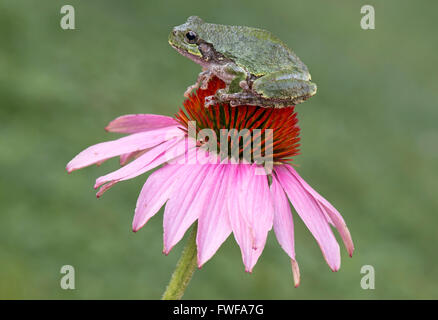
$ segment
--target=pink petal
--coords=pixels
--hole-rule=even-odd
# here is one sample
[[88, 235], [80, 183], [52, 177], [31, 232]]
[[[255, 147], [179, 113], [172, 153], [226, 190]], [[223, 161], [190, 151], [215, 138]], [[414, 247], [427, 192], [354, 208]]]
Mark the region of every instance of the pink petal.
[[264, 247], [266, 241], [267, 233], [273, 228], [274, 208], [272, 198], [269, 187], [267, 176], [256, 174], [257, 166], [253, 165], [249, 169], [250, 176], [249, 176], [247, 196], [246, 195], [249, 221], [254, 233], [255, 247], [262, 246]]
[[298, 264], [295, 259], [291, 259], [291, 264], [293, 276], [295, 287], [296, 289], [300, 284], [300, 273]]
[[307, 184], [305, 180], [301, 178], [299, 174], [295, 171], [293, 167], [289, 165], [285, 165], [289, 170], [306, 190], [309, 193], [314, 197], [319, 204], [323, 212], [327, 214], [331, 223], [335, 226], [339, 233], [350, 256], [352, 256], [354, 249], [354, 245], [349, 231], [344, 220], [339, 212], [324, 198], [318, 193], [309, 185]]
[[184, 140], [179, 140], [177, 138], [165, 142], [154, 148], [153, 148], [138, 158], [127, 165], [111, 173], [101, 177], [97, 178], [94, 188], [97, 188], [106, 183], [114, 181], [122, 181], [126, 180], [131, 179], [148, 171], [162, 164], [168, 160], [166, 156], [166, 152], [174, 148], [178, 148], [178, 144], [184, 143]]
[[295, 260], [294, 235], [294, 228], [292, 215], [288, 199], [283, 189], [275, 176], [272, 176], [271, 192], [273, 200], [274, 206], [274, 215], [273, 226], [277, 239], [284, 251], [288, 254], [291, 259]]
[[133, 114], [129, 115], [125, 115], [117, 118], [109, 123], [105, 129], [110, 132], [127, 133], [134, 133], [152, 130], [160, 128], [170, 127], [179, 125], [177, 121], [171, 117], [159, 115], [151, 114]]
[[133, 231], [136, 232], [145, 225], [150, 218], [154, 216], [169, 198], [174, 186], [177, 182], [180, 176], [179, 174], [182, 166], [177, 164], [171, 165], [167, 164], [150, 175], [143, 187], [138, 198], [132, 225]]
[[73, 171], [107, 159], [113, 157], [132, 152], [139, 151], [155, 146], [165, 141], [179, 136], [183, 136], [184, 132], [176, 126], [170, 127], [152, 130], [150, 131], [133, 134], [116, 140], [100, 143], [92, 146], [84, 150], [68, 163], [66, 168], [69, 173]]
[[234, 191], [229, 198], [228, 205], [230, 221], [234, 236], [241, 249], [242, 257], [245, 267], [245, 271], [251, 272], [259, 257], [263, 250], [266, 240], [268, 231], [272, 228], [274, 211], [272, 201], [266, 175], [255, 175], [256, 166], [240, 164], [241, 165], [232, 165], [236, 168], [230, 175], [231, 179], [230, 183], [234, 186]]
[[123, 166], [127, 164], [130, 161], [135, 158], [136, 158], [141, 155], [147, 151], [148, 151], [148, 149], [144, 149], [146, 150], [132, 152], [130, 153], [120, 155], [120, 165]]
[[328, 264], [333, 271], [337, 271], [340, 266], [340, 257], [339, 246], [331, 230], [328, 222], [324, 213], [321, 209], [317, 202], [303, 187], [291, 172], [283, 164], [275, 167], [275, 172], [280, 183], [288, 196], [289, 199], [305, 224], [317, 241]]
[[168, 254], [175, 244], [179, 242], [188, 228], [196, 221], [203, 210], [209, 198], [210, 189], [215, 180], [216, 176], [215, 166], [209, 165], [185, 165], [182, 169], [181, 177], [178, 182], [174, 187], [174, 191], [171, 195], [169, 200], [166, 205], [165, 209], [163, 222], [164, 236], [164, 253]]
[[134, 152], [133, 152], [125, 154], [120, 155], [120, 160], [119, 162], [121, 166], [122, 166], [129, 162], [129, 160], [135, 156], [138, 152], [138, 151]]
[[100, 166], [101, 165], [109, 159], [107, 158], [108, 159], [104, 159], [96, 163], [96, 166]]
[[274, 219], [273, 226], [277, 239], [284, 251], [288, 254], [291, 259], [291, 264], [295, 287], [298, 287], [300, 283], [300, 274], [298, 264], [295, 259], [294, 234], [294, 230], [293, 219], [291, 210], [288, 199], [276, 177], [272, 175], [271, 193], [272, 195], [274, 206]]
[[100, 188], [96, 194], [96, 197], [99, 198], [108, 190], [115, 185], [118, 181], [113, 181], [109, 183], [108, 183], [101, 188]]
[[230, 170], [229, 165], [218, 165], [215, 170], [217, 174], [215, 181], [211, 186], [208, 195], [209, 199], [204, 210], [200, 215], [198, 219], [197, 246], [198, 252], [197, 251], [198, 265], [200, 267], [214, 255], [218, 249], [231, 233], [231, 229], [226, 202], [228, 197], [232, 191], [232, 187], [229, 183], [229, 176]]

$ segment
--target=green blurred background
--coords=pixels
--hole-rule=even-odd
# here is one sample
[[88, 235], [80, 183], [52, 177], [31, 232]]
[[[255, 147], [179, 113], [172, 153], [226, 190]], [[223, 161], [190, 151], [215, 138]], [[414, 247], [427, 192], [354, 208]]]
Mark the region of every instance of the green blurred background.
[[[167, 44], [167, 36], [172, 26], [180, 24], [193, 14], [215, 23], [257, 26], [271, 31], [292, 47], [308, 66], [318, 87], [318, 95], [297, 107], [302, 131], [302, 154], [296, 158], [300, 174], [339, 209], [349, 226], [356, 246], [356, 252], [351, 260], [342, 249], [342, 267], [336, 274], [329, 270], [315, 241], [299, 219], [295, 219], [297, 258], [301, 268], [302, 282], [298, 289], [294, 289], [289, 261], [271, 232], [264, 252], [251, 275], [244, 272], [239, 249], [232, 236], [203, 268], [196, 272], [184, 298], [199, 299], [375, 299], [438, 298], [437, 213], [438, 144], [437, 1], [326, 1], [139, 1], [29, 1], [1, 0], [0, 8], [0, 298], [51, 299], [155, 299], [160, 297], [183, 247], [183, 240], [167, 257], [162, 254], [162, 213], [158, 214], [137, 235], [130, 230], [136, 199], [146, 176], [119, 184], [97, 201], [93, 187], [95, 178], [119, 167], [116, 160], [68, 175], [63, 168], [70, 159], [87, 146], [118, 137], [102, 130], [108, 122], [119, 115], [134, 113], [153, 113], [173, 115], [182, 102], [184, 89], [193, 82], [201, 68], [177, 53]], [[375, 5], [377, 29], [365, 31], [360, 28], [360, 7], [365, 4]], [[60, 25], [60, 7], [71, 3], [76, 9], [76, 30], [61, 30]], [[76, 269], [76, 290], [62, 290], [60, 268], [68, 263]], [[376, 277], [375, 290], [363, 290], [360, 285], [362, 265], [374, 265]]]

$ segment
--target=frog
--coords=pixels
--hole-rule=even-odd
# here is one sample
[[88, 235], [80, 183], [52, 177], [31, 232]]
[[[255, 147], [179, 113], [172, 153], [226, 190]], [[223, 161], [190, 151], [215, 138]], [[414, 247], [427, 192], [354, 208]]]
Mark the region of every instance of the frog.
[[190, 16], [185, 23], [174, 27], [169, 34], [168, 41], [171, 46], [182, 55], [190, 59], [202, 67], [202, 71], [198, 75], [196, 83], [188, 87], [184, 94], [185, 97], [189, 97], [192, 91], [198, 89], [206, 89], [210, 80], [216, 77], [222, 80], [225, 84], [225, 88], [217, 90], [214, 95], [207, 96], [204, 102], [205, 108], [217, 104], [228, 104], [234, 107], [242, 105], [258, 106], [266, 108], [277, 108], [290, 107], [303, 102], [316, 94], [317, 86], [311, 80], [311, 76], [307, 67], [293, 51], [269, 31], [257, 28], [244, 26], [235, 26], [207, 23], [197, 16]]

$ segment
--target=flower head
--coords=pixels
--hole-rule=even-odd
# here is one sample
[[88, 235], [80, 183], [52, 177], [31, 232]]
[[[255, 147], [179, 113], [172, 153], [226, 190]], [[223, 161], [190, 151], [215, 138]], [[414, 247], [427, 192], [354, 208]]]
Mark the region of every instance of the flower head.
[[[206, 108], [204, 106], [204, 98], [225, 87], [225, 83], [215, 77], [209, 84], [207, 90], [199, 90], [188, 99], [184, 101], [184, 109], [180, 109], [175, 117], [185, 130], [189, 130], [191, 124], [194, 128], [198, 137], [203, 130], [211, 132], [215, 138], [213, 142], [217, 144], [218, 150], [227, 150], [223, 156], [244, 159], [250, 162], [263, 162], [267, 153], [271, 153], [274, 162], [286, 162], [292, 160], [292, 157], [298, 154], [300, 128], [297, 124], [298, 120], [293, 107], [277, 109], [273, 108], [264, 108], [253, 106], [246, 106], [232, 107], [228, 105], [216, 105]], [[235, 154], [232, 152], [237, 149]]]
[[[264, 248], [268, 232], [273, 228], [278, 241], [291, 260], [295, 284], [299, 284], [299, 271], [295, 253], [293, 218], [289, 201], [317, 241], [328, 264], [334, 272], [340, 268], [340, 249], [330, 226], [334, 226], [338, 231], [351, 257], [354, 249], [350, 234], [342, 217], [334, 207], [306, 183], [288, 162], [298, 153], [299, 129], [293, 107], [278, 109], [243, 106], [236, 107], [222, 106], [204, 107], [204, 97], [212, 94], [225, 84], [216, 78], [210, 81], [207, 90], [199, 89], [187, 99], [175, 118], [148, 114], [125, 115], [114, 120], [106, 127], [107, 131], [129, 134], [117, 140], [101, 143], [87, 148], [68, 163], [67, 168], [69, 172], [119, 156], [121, 168], [96, 180], [97, 197], [119, 182], [130, 179], [161, 166], [149, 176], [138, 197], [132, 228], [136, 232], [165, 205], [164, 216], [164, 253], [168, 254], [194, 222], [198, 222], [197, 239], [197, 259], [199, 268], [211, 258], [232, 232], [241, 250], [245, 271], [251, 272]], [[262, 164], [269, 152], [274, 169], [266, 174]], [[209, 130], [208, 140], [204, 135], [197, 137], [205, 128]], [[213, 152], [211, 146], [217, 146], [221, 151]], [[234, 128], [236, 135], [229, 134]], [[213, 140], [219, 136], [225, 139]]]

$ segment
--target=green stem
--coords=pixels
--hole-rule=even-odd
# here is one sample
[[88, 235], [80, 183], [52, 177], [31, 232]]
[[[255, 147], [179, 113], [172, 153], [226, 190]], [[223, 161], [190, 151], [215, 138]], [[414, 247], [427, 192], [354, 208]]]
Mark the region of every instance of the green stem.
[[162, 297], [162, 300], [180, 300], [184, 294], [185, 290], [189, 283], [196, 268], [197, 262], [196, 233], [197, 235], [197, 222], [195, 224], [180, 258], [173, 273], [169, 283]]

